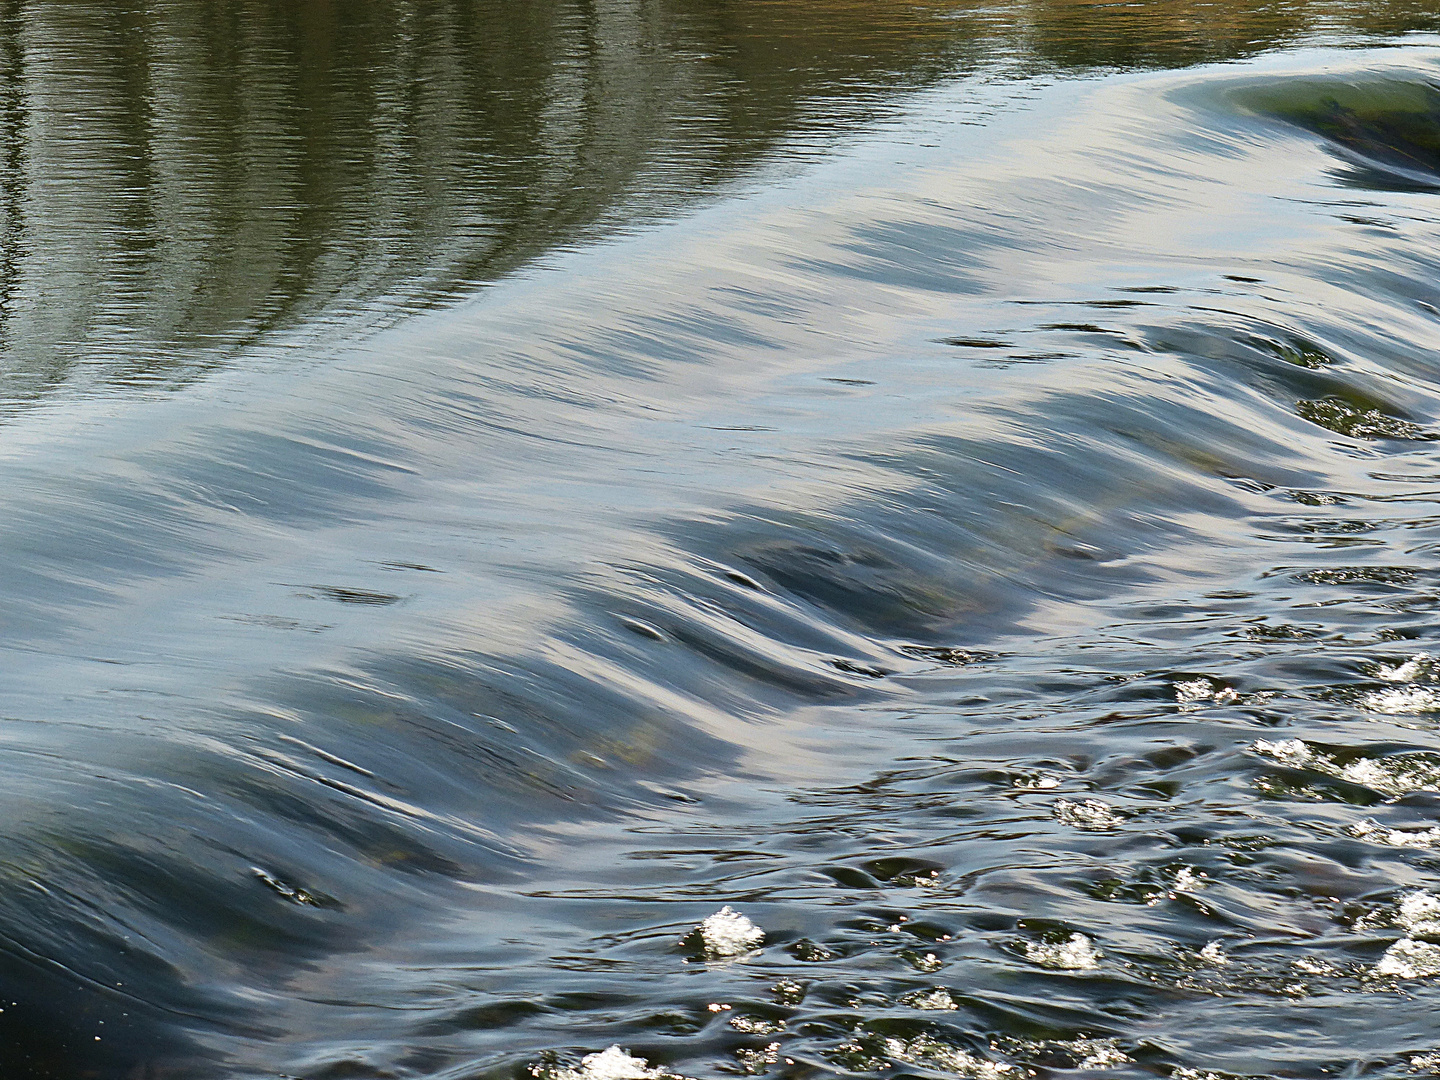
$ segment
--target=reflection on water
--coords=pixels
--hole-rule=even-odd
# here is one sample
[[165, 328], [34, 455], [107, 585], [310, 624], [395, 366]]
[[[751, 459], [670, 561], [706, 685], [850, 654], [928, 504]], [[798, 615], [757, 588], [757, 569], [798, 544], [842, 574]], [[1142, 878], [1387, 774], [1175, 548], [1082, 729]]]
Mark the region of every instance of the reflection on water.
[[1312, 31], [1388, 34], [1435, 24], [1425, 3], [1204, 5], [1171, 1], [1127, 7], [1071, 2], [914, 4], [793, 0], [717, 4], [672, 0], [606, 3], [370, 0], [347, 4], [214, 4], [183, 0], [148, 5], [61, 0], [0, 8], [0, 212], [0, 313], [6, 400], [24, 400], [68, 380], [84, 385], [163, 381], [190, 375], [279, 330], [303, 328], [311, 347], [489, 282], [553, 245], [578, 241], [603, 222], [656, 214], [743, 172], [780, 141], [835, 133], [882, 106], [886, 94], [984, 65], [1015, 69], [1167, 67], [1250, 55]]
[[1, 7], [0, 351], [12, 404], [0, 436], [0, 1066], [5, 1077], [641, 1080], [665, 1076], [1174, 1077], [1409, 1075], [1436, 1068], [1440, 913], [1436, 516], [1439, 57], [1418, 4], [592, 4], [102, 4], [73, 0]]

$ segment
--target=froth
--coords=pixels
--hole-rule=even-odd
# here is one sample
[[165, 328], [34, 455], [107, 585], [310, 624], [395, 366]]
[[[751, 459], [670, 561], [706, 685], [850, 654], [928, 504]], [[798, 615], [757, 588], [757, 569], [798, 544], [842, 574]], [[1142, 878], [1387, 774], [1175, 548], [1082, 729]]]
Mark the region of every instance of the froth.
[[1097, 831], [1113, 829], [1124, 823], [1124, 816], [1108, 804], [1098, 800], [1089, 799], [1078, 802], [1060, 798], [1052, 805], [1052, 812], [1056, 819], [1064, 824], [1083, 829]]
[[1217, 686], [1204, 677], [1177, 682], [1174, 687], [1175, 698], [1182, 711], [1189, 711], [1210, 704], [1226, 705], [1236, 702], [1240, 696], [1234, 689], [1223, 685]]
[[697, 929], [707, 955], [717, 958], [735, 957], [753, 951], [764, 942], [764, 932], [744, 915], [733, 910], [727, 905], [703, 921]]
[[1380, 664], [1377, 673], [1378, 677], [1386, 681], [1397, 682], [1413, 682], [1431, 674], [1432, 660], [1428, 653], [1420, 652], [1401, 664], [1392, 666]]
[[1405, 937], [1390, 946], [1375, 967], [1374, 974], [1379, 977], [1410, 979], [1432, 976], [1440, 974], [1440, 946]]
[[885, 1054], [893, 1060], [910, 1064], [935, 1066], [957, 1075], [975, 1080], [996, 1080], [1021, 1076], [1021, 1071], [1016, 1065], [984, 1059], [926, 1034], [909, 1039], [891, 1037], [884, 1039]]
[[1349, 827], [1347, 831], [1354, 837], [1371, 842], [1394, 847], [1430, 849], [1440, 845], [1440, 828], [1413, 830], [1392, 829], [1370, 819], [1366, 819]]
[[1370, 692], [1364, 695], [1361, 700], [1362, 706], [1369, 711], [1392, 715], [1422, 713], [1440, 710], [1440, 691], [1427, 686], [1406, 686]]
[[1382, 794], [1395, 797], [1418, 791], [1440, 791], [1440, 763], [1433, 754], [1402, 753], [1380, 758], [1356, 758], [1342, 765], [1328, 755], [1316, 751], [1297, 738], [1279, 741], [1258, 740], [1250, 748], [1292, 768], [1309, 768], [1371, 789]]
[[1425, 937], [1440, 936], [1440, 897], [1423, 892], [1417, 892], [1404, 897], [1399, 906], [1396, 923], [1404, 929], [1413, 937]]
[[1090, 939], [1080, 933], [1075, 933], [1065, 942], [1056, 944], [1037, 942], [1027, 942], [1024, 947], [1026, 959], [1045, 967], [1061, 970], [1096, 970], [1103, 955]]
[[672, 1076], [663, 1069], [650, 1067], [646, 1059], [630, 1055], [616, 1044], [603, 1051], [587, 1055], [582, 1059], [578, 1068], [562, 1068], [551, 1070], [531, 1068], [532, 1076], [547, 1077], [551, 1080], [655, 1080]]

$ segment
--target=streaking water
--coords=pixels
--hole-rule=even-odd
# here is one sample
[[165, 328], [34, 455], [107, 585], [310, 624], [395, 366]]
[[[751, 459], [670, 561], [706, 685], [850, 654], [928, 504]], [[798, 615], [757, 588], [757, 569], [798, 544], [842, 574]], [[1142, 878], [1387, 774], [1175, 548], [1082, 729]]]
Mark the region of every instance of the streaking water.
[[[1429, 38], [1369, 49], [1290, 48], [1237, 64], [1069, 79], [1000, 35], [1031, 75], [937, 48], [890, 78], [913, 89], [890, 99], [868, 85], [849, 128], [789, 116], [703, 183], [663, 173], [674, 197], [625, 205], [663, 153], [646, 143], [613, 175], [614, 200], [516, 225], [511, 256], [456, 271], [444, 252], [485, 248], [489, 231], [395, 229], [409, 253], [377, 262], [360, 227], [350, 261], [318, 258], [309, 285], [234, 309], [196, 304], [223, 341], [164, 323], [144, 278], [42, 262], [26, 318], [46, 314], [46, 281], [130, 283], [50, 310], [97, 339], [31, 322], [4, 340], [19, 390], [0, 442], [5, 744], [0, 904], [0, 1055], [9, 1076], [586, 1077], [838, 1074], [1232, 1076], [1404, 1075], [1440, 1068], [1436, 977], [1440, 975], [1440, 670], [1434, 636], [1440, 290], [1440, 51]], [[120, 342], [136, 330], [158, 362], [129, 379]]]

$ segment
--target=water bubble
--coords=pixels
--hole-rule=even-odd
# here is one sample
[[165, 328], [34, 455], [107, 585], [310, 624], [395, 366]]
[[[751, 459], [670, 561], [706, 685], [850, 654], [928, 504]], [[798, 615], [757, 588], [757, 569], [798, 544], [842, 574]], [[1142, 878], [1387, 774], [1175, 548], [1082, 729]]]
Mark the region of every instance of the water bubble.
[[1098, 1069], [1127, 1063], [1133, 1060], [1119, 1048], [1117, 1039], [1082, 1039], [1074, 1040], [1070, 1045], [1077, 1055], [1082, 1055], [1076, 1067], [1080, 1069]]
[[923, 955], [915, 953], [908, 953], [902, 954], [916, 969], [924, 973], [933, 973], [942, 967], [944, 962], [932, 951]]
[[743, 1048], [735, 1050], [736, 1057], [743, 1073], [747, 1075], [758, 1075], [766, 1072], [769, 1065], [776, 1064], [779, 1059], [780, 1043], [774, 1041], [761, 1049]]
[[1173, 888], [1173, 893], [1197, 892], [1207, 887], [1209, 883], [1204, 879], [1205, 875], [1201, 873], [1197, 874], [1191, 867], [1183, 866], [1177, 873], [1174, 881]]
[[785, 1021], [742, 1015], [736, 1015], [729, 1018], [729, 1025], [735, 1030], [748, 1034], [772, 1034], [785, 1029]]
[[778, 1003], [790, 1005], [798, 1005], [805, 999], [807, 985], [792, 979], [781, 979], [772, 988], [772, 993]]

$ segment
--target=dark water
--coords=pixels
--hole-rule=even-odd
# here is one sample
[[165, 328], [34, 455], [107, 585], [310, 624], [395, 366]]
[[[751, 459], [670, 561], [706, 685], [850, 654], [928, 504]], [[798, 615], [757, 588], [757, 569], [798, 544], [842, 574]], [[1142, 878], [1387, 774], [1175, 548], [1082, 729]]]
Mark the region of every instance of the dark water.
[[1397, 1077], [1440, 1073], [1440, 643], [1440, 37], [1425, 4], [400, 3], [64, 3], [0, 4], [0, 678], [0, 1074], [6, 1077], [644, 1080], [666, 1076]]

